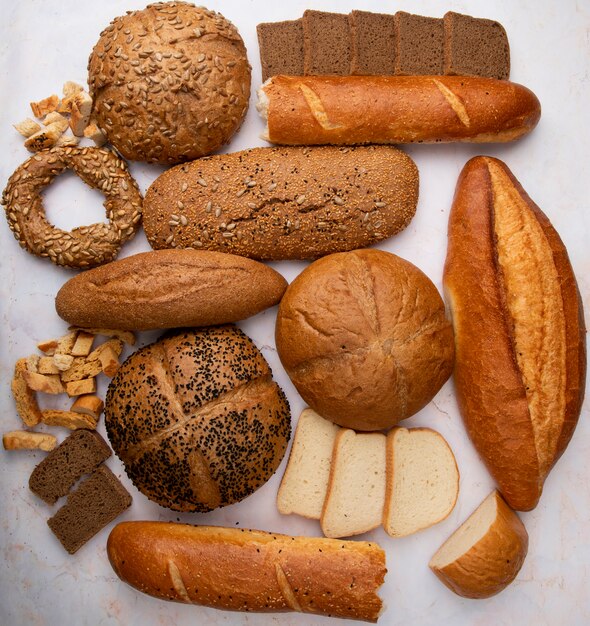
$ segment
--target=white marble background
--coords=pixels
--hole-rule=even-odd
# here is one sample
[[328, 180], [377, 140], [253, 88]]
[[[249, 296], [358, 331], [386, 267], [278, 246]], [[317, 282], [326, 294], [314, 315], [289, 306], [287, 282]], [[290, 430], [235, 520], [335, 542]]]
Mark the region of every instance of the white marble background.
[[[379, 246], [407, 258], [425, 271], [440, 289], [446, 242], [446, 225], [456, 179], [466, 160], [479, 153], [503, 158], [527, 191], [551, 219], [567, 245], [587, 311], [590, 307], [590, 162], [588, 158], [590, 90], [590, 2], [583, 0], [468, 1], [402, 0], [398, 2], [315, 0], [286, 2], [221, 0], [208, 4], [235, 22], [245, 40], [253, 68], [253, 88], [261, 82], [255, 26], [258, 22], [298, 18], [308, 8], [347, 12], [355, 8], [386, 12], [402, 10], [439, 17], [448, 9], [502, 21], [509, 35], [512, 57], [512, 79], [531, 88], [541, 100], [543, 111], [540, 124], [530, 136], [511, 146], [436, 145], [407, 148], [421, 172], [419, 211], [407, 231]], [[461, 474], [461, 492], [456, 508], [445, 522], [408, 538], [394, 540], [378, 529], [365, 537], [385, 547], [389, 572], [381, 593], [388, 607], [379, 624], [452, 625], [566, 624], [570, 626], [590, 624], [590, 428], [587, 404], [570, 446], [549, 477], [539, 507], [522, 516], [531, 538], [529, 554], [516, 582], [497, 597], [482, 601], [462, 600], [443, 587], [426, 566], [434, 551], [492, 489], [492, 482], [467, 439], [454, 400], [452, 384], [448, 383], [429, 406], [406, 422], [406, 426], [428, 425], [442, 432], [455, 451]], [[140, 594], [117, 580], [104, 553], [108, 528], [73, 556], [67, 555], [45, 524], [54, 511], [29, 492], [26, 481], [42, 453], [0, 451], [0, 623], [4, 626], [100, 625], [117, 626], [187, 625], [328, 626], [329, 618], [290, 614], [261, 615], [232, 613], [162, 602]], [[143, 0], [60, 0], [0, 0], [0, 186], [28, 155], [12, 124], [31, 114], [27, 104], [60, 90], [65, 79], [85, 82], [87, 58], [101, 31], [115, 15], [145, 6]], [[2, 218], [0, 222], [0, 431], [20, 428], [9, 389], [13, 361], [34, 351], [37, 341], [61, 334], [66, 326], [55, 314], [53, 300], [58, 287], [74, 273], [22, 252]], [[274, 500], [285, 462], [270, 482], [245, 501], [210, 514], [177, 515], [145, 500], [128, 482], [116, 457], [107, 463], [131, 490], [135, 503], [120, 519], [155, 519], [256, 528], [295, 534], [320, 535], [318, 523], [277, 514]], [[86, 189], [73, 175], [64, 175], [45, 195], [48, 215], [57, 225], [67, 228], [104, 219], [99, 193]], [[291, 403], [294, 420], [304, 406], [279, 364], [273, 341], [275, 310], [270, 310], [240, 325], [262, 349]], [[232, 151], [259, 145], [262, 125], [252, 105], [244, 126], [228, 148]], [[144, 191], [161, 168], [132, 163], [132, 171]], [[273, 264], [290, 281], [305, 264], [284, 262]], [[142, 232], [123, 251], [122, 256], [149, 249]], [[157, 334], [144, 333], [140, 343], [151, 341]]]

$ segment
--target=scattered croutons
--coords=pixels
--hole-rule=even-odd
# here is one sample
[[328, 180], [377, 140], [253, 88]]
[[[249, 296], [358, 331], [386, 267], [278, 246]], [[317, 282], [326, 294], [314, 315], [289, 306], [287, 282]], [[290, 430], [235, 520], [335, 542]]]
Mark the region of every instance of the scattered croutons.
[[63, 372], [71, 368], [74, 361], [74, 357], [70, 354], [66, 354], [56, 353], [53, 357], [53, 362], [57, 369]]
[[60, 371], [55, 364], [52, 356], [44, 356], [39, 359], [38, 368], [38, 373], [43, 374], [59, 374]]
[[110, 337], [115, 337], [132, 347], [135, 343], [136, 338], [133, 332], [116, 329], [92, 328], [79, 328], [75, 326], [70, 326], [68, 330], [77, 331], [84, 331], [96, 335], [100, 335]]
[[94, 394], [96, 391], [96, 382], [95, 378], [88, 378], [65, 383], [65, 390], [69, 397], [77, 396], [87, 394]]
[[85, 128], [84, 132], [84, 136], [90, 139], [94, 142], [97, 147], [101, 147], [105, 144], [107, 140], [105, 135], [96, 124], [92, 123]]
[[71, 411], [51, 410], [44, 410], [42, 413], [42, 422], [50, 426], [58, 426], [67, 428], [71, 430], [82, 428], [95, 429], [97, 425], [97, 419], [89, 415]]
[[38, 349], [45, 354], [50, 356], [54, 354], [57, 348], [58, 344], [58, 340], [53, 339], [38, 343], [37, 346]]
[[63, 133], [68, 127], [68, 120], [64, 116], [57, 112], [51, 112], [44, 118], [43, 122], [45, 126], [52, 126], [59, 130]]
[[80, 331], [72, 348], [70, 354], [74, 356], [88, 356], [91, 351], [95, 336], [94, 334], [83, 331]]
[[75, 94], [72, 101], [70, 121], [69, 124], [73, 134], [81, 138], [84, 134], [84, 130], [88, 126], [92, 109], [92, 99], [87, 92], [82, 91]]
[[47, 375], [34, 372], [25, 371], [23, 374], [25, 380], [28, 387], [32, 390], [50, 394], [55, 394], [64, 393], [64, 387], [60, 379], [59, 375], [49, 374]]
[[25, 147], [31, 152], [37, 152], [41, 150], [53, 147], [56, 143], [62, 133], [57, 128], [52, 125], [30, 136], [24, 143]]
[[17, 412], [24, 423], [28, 426], [34, 426], [40, 422], [42, 417], [40, 409], [38, 405], [35, 392], [28, 385], [24, 375], [28, 373], [26, 358], [21, 358], [16, 362], [14, 374], [11, 385], [11, 389], [15, 400]]
[[66, 81], [63, 86], [63, 94], [65, 98], [75, 95], [75, 94], [84, 90], [83, 86], [75, 82], [71, 81]]
[[46, 98], [37, 102], [31, 102], [30, 105], [33, 113], [35, 117], [39, 119], [52, 112], [57, 110], [59, 103], [59, 99], [57, 95], [54, 94]]
[[102, 399], [95, 395], [90, 394], [79, 396], [69, 409], [74, 412], [79, 413], [93, 417], [98, 420], [103, 410], [104, 406]]
[[30, 118], [26, 118], [26, 119], [18, 123], [13, 125], [16, 130], [22, 135], [27, 138], [42, 130], [42, 128], [40, 124]]
[[51, 451], [56, 447], [57, 443], [56, 437], [50, 434], [41, 433], [26, 431], [11, 431], [3, 434], [3, 446], [6, 450], [29, 449], [39, 449], [45, 451]]

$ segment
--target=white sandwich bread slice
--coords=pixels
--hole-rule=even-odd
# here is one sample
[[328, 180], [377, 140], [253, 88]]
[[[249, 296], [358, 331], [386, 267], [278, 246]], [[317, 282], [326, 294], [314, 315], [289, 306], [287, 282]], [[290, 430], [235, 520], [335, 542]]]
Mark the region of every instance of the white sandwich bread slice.
[[528, 551], [528, 535], [526, 529], [518, 516], [504, 501], [498, 492], [494, 490], [475, 511], [438, 550], [431, 560], [429, 566], [441, 581], [450, 589], [460, 596], [477, 599], [490, 597], [505, 589], [514, 579], [520, 570]]
[[281, 514], [296, 514], [313, 519], [320, 519], [328, 484], [331, 462], [335, 439], [340, 428], [335, 424], [323, 418], [311, 409], [304, 409], [299, 418], [287, 466], [278, 491], [277, 506]]
[[342, 428], [336, 438], [332, 459], [327, 493], [320, 521], [322, 530], [326, 537], [339, 538], [365, 533], [381, 525], [386, 487], [386, 436], [380, 433], [357, 433], [351, 429]]
[[383, 527], [388, 534], [395, 537], [406, 536], [433, 525], [445, 519], [455, 506], [459, 490], [459, 474], [454, 455], [446, 441], [438, 432], [427, 428], [395, 428], [388, 433], [386, 450], [387, 468], [387, 483], [385, 503], [383, 511]]

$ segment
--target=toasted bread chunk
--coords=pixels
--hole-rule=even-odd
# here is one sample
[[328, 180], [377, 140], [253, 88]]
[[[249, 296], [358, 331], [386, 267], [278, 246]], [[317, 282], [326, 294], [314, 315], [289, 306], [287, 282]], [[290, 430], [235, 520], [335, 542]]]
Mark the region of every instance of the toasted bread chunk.
[[72, 366], [61, 374], [61, 380], [65, 383], [82, 380], [83, 379], [96, 376], [102, 372], [102, 365], [99, 359], [90, 359], [87, 357], [74, 357]]
[[105, 135], [96, 124], [92, 123], [85, 128], [83, 133], [84, 137], [91, 139], [95, 144], [96, 146], [100, 147], [104, 145], [107, 140]]
[[39, 359], [38, 368], [38, 373], [43, 374], [59, 374], [60, 371], [55, 364], [53, 360], [53, 357], [49, 356], [44, 356]]
[[68, 382], [65, 385], [65, 390], [69, 397], [87, 394], [92, 394], [96, 392], [96, 380], [93, 378], [87, 378], [85, 379]]
[[57, 345], [55, 349], [55, 354], [70, 354], [78, 335], [78, 330], [69, 330], [71, 331], [61, 337], [57, 341]]
[[74, 136], [70, 134], [62, 134], [56, 142], [56, 146], [68, 147], [77, 146], [79, 143], [79, 138]]
[[76, 94], [84, 90], [83, 86], [75, 82], [71, 81], [66, 81], [63, 86], [63, 94], [65, 99]]
[[92, 107], [92, 99], [88, 93], [84, 91], [75, 94], [72, 101], [70, 123], [69, 121], [70, 128], [75, 136], [82, 137], [85, 129], [89, 124]]
[[133, 346], [136, 340], [134, 333], [131, 331], [127, 331], [115, 329], [93, 328], [80, 328], [71, 326], [70, 330], [82, 331], [96, 335], [111, 337], [116, 337], [128, 345]]
[[71, 355], [76, 356], [88, 356], [92, 350], [92, 346], [94, 341], [95, 335], [82, 331], [78, 335], [78, 336], [74, 345], [71, 351]]
[[28, 118], [12, 126], [22, 135], [27, 138], [41, 131], [42, 127], [40, 124], [29, 118]]
[[72, 367], [74, 359], [72, 355], [58, 353], [53, 356], [53, 362], [57, 369], [61, 371], [65, 371]]
[[25, 147], [31, 152], [35, 152], [53, 147], [56, 143], [61, 134], [61, 133], [57, 128], [52, 125], [30, 136], [24, 143]]
[[101, 351], [99, 358], [102, 368], [102, 372], [107, 376], [112, 377], [116, 373], [119, 368], [119, 362], [117, 353], [112, 347], [108, 346], [105, 350]]
[[87, 395], [82, 395], [78, 397], [71, 407], [71, 411], [90, 416], [98, 420], [103, 410], [104, 406], [102, 399], [95, 395], [89, 394]]
[[39, 371], [39, 367], [40, 357], [37, 355], [33, 354], [26, 357], [26, 361], [27, 369], [30, 372], [37, 372]]
[[64, 392], [64, 388], [58, 375], [51, 374], [47, 375], [41, 374], [34, 372], [25, 371], [23, 375], [27, 385], [31, 390], [38, 391], [49, 394], [58, 394]]
[[58, 112], [54, 111], [45, 116], [43, 122], [46, 127], [51, 126], [57, 129], [62, 133], [68, 128], [68, 120], [62, 115]]
[[36, 102], [31, 102], [30, 105], [33, 113], [36, 118], [44, 118], [47, 114], [57, 110], [59, 103], [59, 99], [57, 95], [54, 94], [40, 101]]
[[44, 410], [42, 413], [42, 421], [46, 424], [52, 426], [59, 426], [74, 430], [80, 428], [95, 429], [97, 425], [97, 420], [93, 417], [89, 415], [71, 411], [51, 410]]
[[32, 432], [28, 431], [11, 431], [3, 434], [3, 446], [6, 450], [29, 449], [39, 449], [45, 451], [51, 451], [56, 447], [57, 443], [56, 437], [50, 434]]
[[58, 342], [56, 338], [38, 343], [37, 347], [40, 351], [49, 356], [53, 355], [58, 346]]

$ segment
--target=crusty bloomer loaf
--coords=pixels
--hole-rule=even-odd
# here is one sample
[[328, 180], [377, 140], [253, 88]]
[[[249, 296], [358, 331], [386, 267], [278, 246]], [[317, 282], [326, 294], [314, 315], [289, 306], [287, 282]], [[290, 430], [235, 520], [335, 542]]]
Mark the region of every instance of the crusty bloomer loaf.
[[272, 268], [243, 257], [215, 252], [188, 250], [160, 250], [134, 255], [75, 276], [63, 285], [56, 296], [56, 310], [63, 319], [78, 327], [99, 327], [132, 330], [141, 330], [212, 325], [240, 321], [278, 303], [287, 286], [285, 279]]
[[449, 222], [449, 242], [444, 274], [445, 293], [452, 312], [456, 346], [455, 383], [460, 409], [470, 436], [508, 503], [517, 510], [531, 510], [538, 502], [545, 478], [568, 444], [578, 419], [584, 394], [586, 367], [585, 331], [581, 299], [565, 247], [547, 218], [532, 201], [505, 165], [499, 160], [487, 157], [476, 157], [468, 162], [459, 178]]
[[418, 196], [418, 171], [412, 160], [394, 147], [376, 146], [352, 149], [328, 147], [316, 148], [259, 148], [201, 159], [168, 170], [154, 181], [147, 192], [144, 204], [143, 223], [148, 240], [153, 248], [189, 247], [229, 252], [257, 259], [307, 259], [338, 251], [367, 246], [393, 235], [407, 226], [415, 213]]
[[226, 143], [239, 127], [247, 110], [250, 91], [250, 70], [243, 41], [235, 27], [219, 13], [184, 2], [153, 3], [141, 11], [133, 11], [115, 19], [102, 33], [90, 57], [88, 65], [88, 81], [93, 99], [93, 115], [109, 140], [126, 158], [151, 162], [176, 163], [211, 153]]
[[425, 143], [458, 141], [471, 142], [505, 142], [515, 140], [531, 131], [537, 124], [541, 111], [539, 100], [528, 88], [514, 83], [488, 78], [456, 76], [309, 76], [303, 77], [275, 76], [262, 85], [258, 93], [259, 99], [258, 108], [268, 127], [264, 137], [272, 143], [288, 145], [319, 144], [349, 145], [368, 143]]
[[322, 416], [342, 426], [359, 430], [378, 430], [388, 428], [418, 411], [430, 401], [450, 375], [453, 367], [454, 350], [451, 323], [447, 320], [442, 299], [431, 280], [412, 264], [392, 254], [380, 250], [366, 249], [330, 255], [312, 263], [289, 286], [280, 304], [276, 326], [276, 345], [282, 363], [303, 399]]
[[135, 352], [120, 368], [108, 388], [105, 406], [105, 423], [110, 441], [135, 486], [149, 498], [161, 505], [179, 511], [207, 511], [242, 500], [266, 482], [277, 468], [285, 452], [290, 433], [290, 415], [288, 403], [282, 391], [272, 379], [272, 374], [264, 358], [250, 339], [234, 326], [228, 325], [193, 330], [178, 331]]
[[143, 592], [162, 599], [232, 610], [265, 612], [294, 611], [376, 622], [382, 610], [382, 602], [377, 593], [386, 573], [384, 551], [375, 543], [288, 536], [255, 530], [204, 526], [198, 527], [174, 523], [139, 521], [118, 524], [111, 532], [106, 546], [112, 568], [121, 579]]

